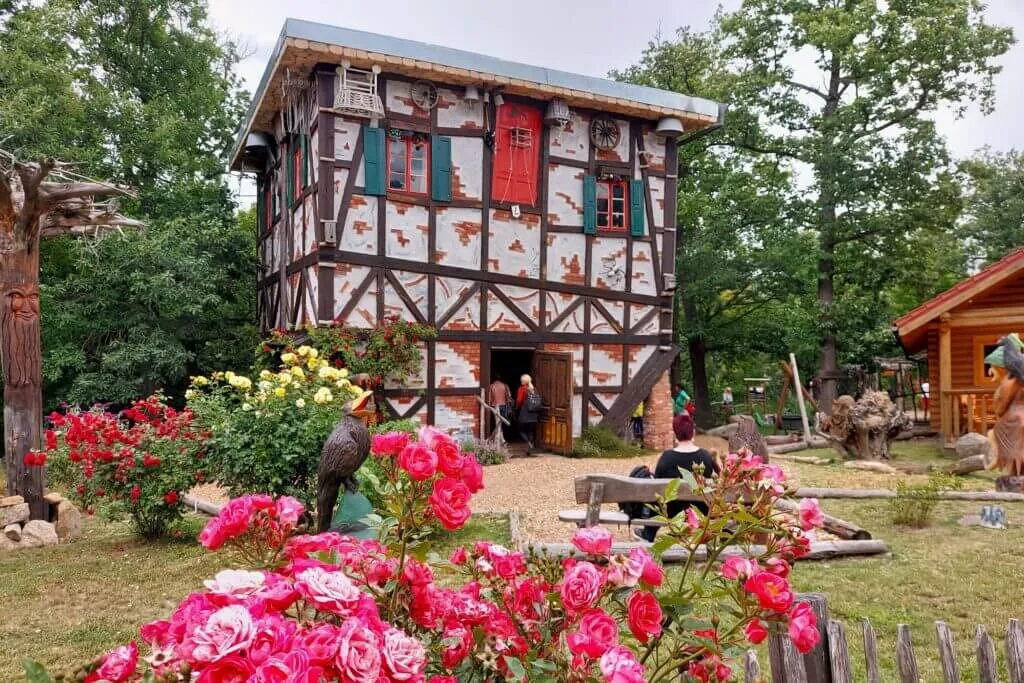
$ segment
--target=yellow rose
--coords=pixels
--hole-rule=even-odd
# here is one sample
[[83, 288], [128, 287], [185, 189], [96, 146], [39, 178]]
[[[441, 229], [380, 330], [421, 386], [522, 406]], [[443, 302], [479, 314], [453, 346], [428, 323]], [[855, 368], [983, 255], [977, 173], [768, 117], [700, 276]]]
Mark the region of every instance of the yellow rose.
[[314, 358], [310, 357], [307, 363], [307, 367], [311, 370], [316, 370], [319, 366], [318, 361]]
[[305, 407], [305, 403], [304, 399], [300, 398], [295, 401], [295, 405], [296, 407], [301, 409]]
[[189, 400], [193, 398], [196, 394], [196, 392], [192, 389], [187, 389], [185, 392], [185, 396], [186, 400]]
[[247, 412], [252, 410], [252, 406], [248, 403], [244, 403], [242, 406], [242, 410]]
[[260, 372], [260, 379], [265, 380], [269, 380], [273, 378], [273, 373], [265, 369]]
[[194, 376], [192, 379], [192, 384], [195, 386], [205, 386], [209, 384], [209, 380], [203, 376]]
[[281, 373], [277, 375], [277, 381], [282, 385], [287, 385], [291, 383], [292, 377], [290, 373], [286, 371], [282, 371]]
[[322, 404], [329, 403], [333, 400], [333, 396], [329, 389], [325, 387], [322, 387], [315, 393], [314, 398], [314, 402], [318, 404]]
[[277, 387], [274, 391], [275, 396], [280, 397], [284, 397], [286, 393], [286, 390], [282, 387]]
[[232, 371], [228, 371], [224, 373], [224, 377], [229, 383], [233, 382], [236, 376]]
[[315, 350], [310, 347], [306, 345], [301, 345], [297, 350], [297, 355], [304, 358], [309, 356], [311, 352]]
[[289, 353], [284, 353], [281, 357], [282, 362], [288, 365], [292, 365], [297, 361], [295, 353], [287, 352]]
[[339, 372], [338, 377], [341, 378], [346, 378], [349, 376], [349, 372], [347, 368], [343, 368], [337, 371]]
[[336, 372], [333, 368], [327, 367], [320, 367], [318, 371], [318, 375], [321, 379], [325, 379], [330, 380], [336, 376]]
[[301, 367], [296, 366], [291, 368], [291, 373], [294, 377], [298, 378], [303, 379], [305, 378], [305, 374]]
[[267, 381], [269, 378], [262, 380], [258, 383], [258, 387], [261, 392], [265, 392], [270, 390], [273, 385], [270, 381]]

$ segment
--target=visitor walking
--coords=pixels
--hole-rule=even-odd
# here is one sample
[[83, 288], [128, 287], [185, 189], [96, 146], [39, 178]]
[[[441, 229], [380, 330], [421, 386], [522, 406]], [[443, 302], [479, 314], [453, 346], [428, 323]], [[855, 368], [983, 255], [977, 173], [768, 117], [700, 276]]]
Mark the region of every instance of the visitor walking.
[[[657, 462], [654, 474], [655, 478], [678, 478], [682, 469], [692, 473], [700, 466], [705, 476], [715, 476], [721, 471], [712, 455], [693, 441], [695, 426], [692, 418], [686, 411], [673, 418], [673, 429], [677, 442], [674, 448], [664, 451]], [[706, 515], [708, 511], [707, 505], [701, 502], [679, 501], [671, 501], [666, 504], [667, 517], [671, 520], [691, 506]], [[641, 539], [652, 543], [659, 528], [649, 526], [633, 531]]]
[[644, 433], [643, 427], [644, 409], [644, 402], [640, 401], [632, 416], [632, 431], [635, 442], [642, 446]]
[[517, 393], [516, 406], [520, 435], [527, 444], [526, 456], [531, 456], [534, 448], [536, 429], [539, 417], [541, 398], [535, 389], [530, 375], [525, 374], [521, 376], [521, 384]]
[[690, 399], [689, 395], [681, 385], [677, 384], [675, 390], [673, 408], [673, 414], [677, 415], [682, 413], [686, 410], [686, 406]]
[[734, 407], [734, 396], [731, 387], [727, 386], [723, 391], [722, 396], [722, 402], [723, 410], [726, 415], [732, 415]]
[[[500, 375], [495, 375], [489, 387], [488, 394], [488, 400], [490, 407], [497, 411], [500, 416], [507, 420], [511, 420], [512, 412], [512, 398], [510, 390], [508, 386]], [[501, 429], [506, 441], [508, 440], [508, 433], [507, 426], [503, 423], [497, 424]], [[492, 414], [492, 418], [496, 424], [499, 422]]]

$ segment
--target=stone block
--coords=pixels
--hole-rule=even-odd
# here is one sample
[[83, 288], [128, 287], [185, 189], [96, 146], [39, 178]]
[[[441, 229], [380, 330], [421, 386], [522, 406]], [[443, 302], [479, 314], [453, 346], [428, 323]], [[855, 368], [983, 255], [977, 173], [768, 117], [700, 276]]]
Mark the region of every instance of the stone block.
[[47, 492], [43, 497], [44, 501], [51, 505], [58, 505], [64, 498], [60, 493], [56, 492]]
[[14, 523], [4, 527], [4, 536], [11, 541], [18, 542], [22, 539], [22, 530], [20, 524]]
[[955, 448], [956, 455], [960, 459], [976, 455], [988, 455], [991, 445], [987, 438], [983, 435], [975, 433], [969, 433], [962, 436], [956, 441]]
[[0, 508], [9, 507], [21, 504], [25, 502], [22, 496], [14, 495], [16, 496], [12, 496], [0, 497]]
[[11, 524], [27, 521], [30, 514], [29, 505], [23, 502], [7, 507], [0, 507], [0, 527], [6, 527]]
[[60, 541], [55, 528], [53, 524], [40, 520], [31, 520], [23, 526], [21, 545], [24, 547], [41, 547], [55, 545]]
[[13, 541], [3, 534], [0, 534], [0, 552], [15, 550], [19, 549], [23, 547], [19, 541]]
[[62, 500], [57, 507], [57, 518], [55, 524], [57, 534], [60, 541], [64, 542], [81, 536], [82, 522], [82, 517], [81, 513], [74, 504], [66, 500]]

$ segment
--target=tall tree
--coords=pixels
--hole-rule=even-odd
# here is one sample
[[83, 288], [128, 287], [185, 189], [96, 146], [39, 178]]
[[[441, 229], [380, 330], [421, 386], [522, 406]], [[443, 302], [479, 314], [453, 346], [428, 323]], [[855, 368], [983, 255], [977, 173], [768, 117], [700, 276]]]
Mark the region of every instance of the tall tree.
[[964, 162], [963, 167], [967, 177], [968, 193], [964, 230], [971, 243], [970, 248], [976, 265], [985, 265], [999, 259], [1011, 251], [1024, 245], [1024, 154], [1014, 150], [1001, 154], [987, 150], [975, 158]]
[[958, 209], [958, 195], [946, 147], [929, 115], [947, 105], [961, 111], [972, 101], [988, 112], [993, 105], [992, 77], [1000, 70], [994, 60], [1012, 45], [1012, 30], [986, 24], [980, 0], [744, 0], [738, 10], [719, 17], [728, 62], [735, 71], [730, 89], [731, 100], [756, 116], [735, 122], [733, 138], [743, 149], [787, 162], [800, 174], [815, 205], [803, 225], [817, 237], [817, 286], [823, 407], [827, 410], [835, 396], [839, 356], [838, 334], [840, 309], [847, 272], [868, 262], [895, 263], [913, 271], [913, 242], [906, 237], [950, 227]]

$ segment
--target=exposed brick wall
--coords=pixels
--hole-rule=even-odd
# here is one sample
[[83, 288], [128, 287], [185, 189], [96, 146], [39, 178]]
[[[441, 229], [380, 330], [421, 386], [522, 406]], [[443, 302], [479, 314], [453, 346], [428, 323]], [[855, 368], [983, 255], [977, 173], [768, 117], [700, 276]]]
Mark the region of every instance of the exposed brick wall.
[[670, 382], [670, 374], [667, 370], [656, 383], [646, 401], [644, 407], [644, 446], [654, 450], [664, 450], [672, 447], [675, 442], [672, 426], [673, 412]]
[[479, 427], [480, 407], [474, 395], [439, 396], [435, 406], [436, 426], [454, 437], [461, 438], [468, 438], [479, 434]]

